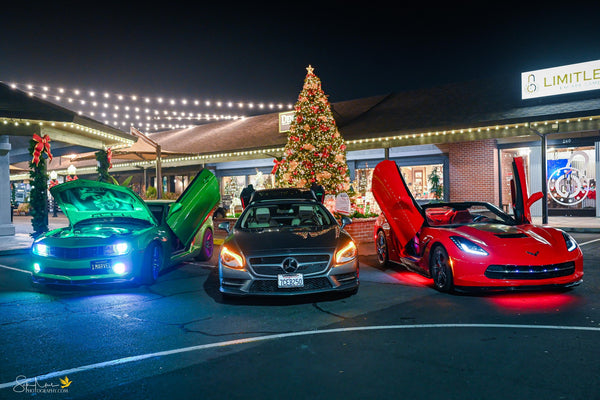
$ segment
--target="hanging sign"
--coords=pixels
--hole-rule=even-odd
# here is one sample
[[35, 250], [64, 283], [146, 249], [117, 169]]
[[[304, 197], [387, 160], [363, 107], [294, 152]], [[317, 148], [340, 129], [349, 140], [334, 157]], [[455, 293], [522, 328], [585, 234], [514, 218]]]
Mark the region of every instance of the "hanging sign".
[[347, 193], [343, 192], [336, 196], [335, 205], [335, 211], [342, 215], [349, 215], [350, 213], [350, 199]]
[[289, 112], [285, 112], [279, 113], [279, 133], [282, 133], [287, 132], [290, 130], [290, 126], [294, 118], [295, 112], [296, 111], [291, 111]]
[[562, 94], [574, 93], [592, 90], [600, 89], [600, 60], [592, 61], [551, 68], [526, 72], [521, 73], [522, 99], [529, 99]]

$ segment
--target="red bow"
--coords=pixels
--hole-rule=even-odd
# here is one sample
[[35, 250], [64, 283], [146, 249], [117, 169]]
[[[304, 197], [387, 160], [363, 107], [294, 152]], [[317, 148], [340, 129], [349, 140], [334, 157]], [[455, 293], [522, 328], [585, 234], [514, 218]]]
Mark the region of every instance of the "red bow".
[[32, 163], [35, 163], [36, 167], [38, 165], [41, 154], [45, 151], [47, 154], [50, 161], [51, 161], [53, 157], [50, 151], [50, 138], [47, 134], [42, 137], [36, 134], [33, 134], [33, 140], [37, 142], [34, 148], [33, 157]]
[[107, 151], [107, 159], [109, 163], [109, 169], [112, 168], [112, 161], [111, 163], [112, 156], [112, 152], [111, 148], [108, 148]]
[[280, 165], [282, 165], [284, 162], [283, 158], [282, 160], [280, 160], [274, 159], [273, 161], [275, 165], [274, 166], [271, 172], [271, 174], [276, 174], [277, 171]]

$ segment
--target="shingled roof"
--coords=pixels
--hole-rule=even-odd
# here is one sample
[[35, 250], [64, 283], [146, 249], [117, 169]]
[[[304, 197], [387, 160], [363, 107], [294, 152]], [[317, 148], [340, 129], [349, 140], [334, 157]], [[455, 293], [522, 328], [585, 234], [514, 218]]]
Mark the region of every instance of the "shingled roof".
[[[332, 104], [332, 111], [339, 129], [345, 140], [354, 140], [391, 135], [484, 126], [579, 116], [600, 115], [600, 99], [597, 92], [576, 96], [556, 96], [539, 100], [521, 100], [518, 78], [510, 77], [510, 79], [481, 80], [397, 93], [342, 102]], [[185, 151], [202, 154], [233, 151], [241, 151], [286, 145], [288, 135], [279, 132], [278, 112], [232, 121], [220, 122], [189, 128], [156, 133], [149, 135], [169, 151]]]

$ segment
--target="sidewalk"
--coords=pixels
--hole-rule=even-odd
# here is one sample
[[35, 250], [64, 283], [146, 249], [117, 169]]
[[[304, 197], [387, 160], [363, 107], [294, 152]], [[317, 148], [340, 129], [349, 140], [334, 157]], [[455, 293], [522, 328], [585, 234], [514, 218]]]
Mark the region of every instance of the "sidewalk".
[[[15, 226], [15, 235], [11, 236], [0, 236], [0, 255], [21, 254], [28, 252], [34, 239], [30, 235], [33, 231], [30, 216], [13, 216], [13, 223]], [[592, 217], [549, 217], [549, 225], [569, 232], [592, 233], [600, 233], [600, 218]], [[49, 229], [54, 229], [68, 225], [68, 220], [63, 214], [59, 213], [58, 217], [52, 217], [52, 214], [49, 215]], [[534, 223], [541, 224], [542, 217], [534, 217]], [[365, 243], [365, 248], [370, 250], [372, 243]]]

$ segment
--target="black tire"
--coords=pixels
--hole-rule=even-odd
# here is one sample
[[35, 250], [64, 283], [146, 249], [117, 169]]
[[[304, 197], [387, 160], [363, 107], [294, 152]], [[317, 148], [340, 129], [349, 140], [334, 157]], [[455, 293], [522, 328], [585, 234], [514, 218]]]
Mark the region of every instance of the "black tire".
[[377, 234], [376, 243], [375, 242], [376, 248], [378, 266], [382, 267], [386, 267], [389, 262], [389, 248], [388, 248], [386, 236], [383, 230], [379, 230]]
[[156, 282], [159, 274], [162, 269], [163, 265], [163, 260], [162, 249], [159, 244], [154, 243], [149, 247], [147, 251], [144, 259], [144, 263], [142, 267], [141, 276], [140, 282], [144, 285], [151, 285]]
[[196, 260], [203, 261], [207, 261], [212, 257], [214, 249], [214, 242], [213, 233], [211, 229], [207, 228], [203, 234], [201, 250], [195, 257]]
[[441, 245], [437, 245], [432, 249], [429, 260], [430, 272], [433, 279], [435, 289], [441, 292], [449, 293], [452, 292], [454, 287], [452, 270], [449, 264], [449, 259], [446, 249]]

